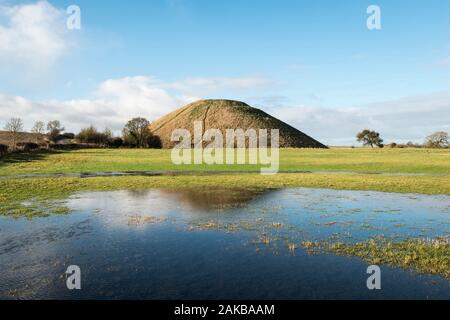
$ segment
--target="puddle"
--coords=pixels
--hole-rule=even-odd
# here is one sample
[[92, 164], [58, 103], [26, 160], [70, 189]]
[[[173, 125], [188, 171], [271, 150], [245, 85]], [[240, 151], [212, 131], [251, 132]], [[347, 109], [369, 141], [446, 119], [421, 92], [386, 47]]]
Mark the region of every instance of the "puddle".
[[[322, 253], [312, 255], [298, 245], [304, 241], [340, 241], [352, 243], [382, 236], [390, 239], [427, 238], [450, 236], [450, 197], [298, 188], [274, 190], [227, 190], [207, 188], [181, 191], [165, 190], [103, 192], [74, 194], [63, 203], [72, 210], [72, 214], [31, 220], [32, 221], [0, 217], [0, 298], [37, 298], [100, 299], [119, 298], [142, 299], [412, 299], [420, 298], [450, 299], [450, 282], [436, 275], [422, 275], [410, 270], [382, 265], [382, 291], [369, 291], [366, 286], [368, 264], [355, 257], [345, 257]], [[82, 291], [68, 291], [65, 286], [65, 270], [70, 265], [79, 265], [82, 271]]]

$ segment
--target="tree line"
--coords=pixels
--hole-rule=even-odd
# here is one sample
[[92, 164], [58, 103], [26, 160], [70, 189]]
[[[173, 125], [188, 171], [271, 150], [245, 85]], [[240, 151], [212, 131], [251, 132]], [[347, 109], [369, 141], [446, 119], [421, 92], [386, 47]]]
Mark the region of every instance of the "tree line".
[[52, 147], [56, 148], [64, 145], [77, 145], [82, 146], [91, 145], [99, 147], [108, 147], [157, 148], [161, 148], [161, 143], [158, 137], [153, 134], [150, 129], [150, 123], [147, 119], [140, 117], [129, 120], [123, 128], [121, 136], [114, 136], [111, 130], [107, 128], [102, 132], [92, 125], [86, 128], [82, 128], [78, 134], [66, 132], [60, 121], [56, 120], [47, 122], [47, 124], [42, 121], [36, 121], [30, 131], [35, 136], [33, 141], [29, 141], [26, 143], [18, 143], [20, 134], [25, 132], [22, 119], [18, 118], [11, 118], [3, 128], [9, 133], [9, 146], [5, 145], [0, 145], [0, 154], [6, 153], [8, 150], [13, 152], [23, 145], [28, 149], [37, 149], [42, 147], [43, 140], [47, 140], [46, 147]]
[[[50, 121], [45, 124], [43, 121], [36, 121], [30, 131], [35, 135], [35, 141], [31, 142], [21, 143], [21, 147], [26, 150], [37, 149], [42, 147], [40, 140], [48, 139], [48, 143], [45, 147], [57, 147], [63, 145], [61, 141], [69, 141], [68, 145], [81, 146], [88, 146], [117, 148], [121, 147], [144, 148], [161, 148], [161, 142], [158, 137], [153, 134], [150, 129], [150, 122], [146, 119], [139, 116], [128, 121], [123, 128], [121, 136], [114, 136], [111, 130], [107, 128], [102, 132], [92, 125], [86, 128], [82, 128], [78, 134], [66, 132], [60, 121], [56, 120]], [[18, 140], [20, 134], [24, 132], [24, 125], [22, 119], [18, 118], [11, 118], [3, 128], [9, 133], [9, 145], [0, 144], [0, 156], [10, 151], [17, 151], [19, 145]], [[449, 148], [448, 132], [439, 131], [432, 134], [427, 137], [422, 145], [414, 144], [412, 142], [405, 145], [394, 143], [387, 145], [392, 148], [413, 147], [440, 148]], [[356, 139], [365, 146], [383, 148], [385, 145], [380, 133], [369, 129], [365, 129], [357, 134]]]
[[[409, 142], [406, 144], [398, 144], [394, 142], [387, 145], [386, 146], [393, 148], [397, 148], [414, 147], [418, 148], [422, 147], [429, 148], [449, 148], [449, 141], [448, 132], [438, 131], [426, 137], [424, 142], [422, 145]], [[365, 129], [358, 133], [356, 137], [357, 141], [362, 143], [364, 146], [377, 147], [381, 148], [385, 147], [384, 142], [379, 133], [373, 130]]]

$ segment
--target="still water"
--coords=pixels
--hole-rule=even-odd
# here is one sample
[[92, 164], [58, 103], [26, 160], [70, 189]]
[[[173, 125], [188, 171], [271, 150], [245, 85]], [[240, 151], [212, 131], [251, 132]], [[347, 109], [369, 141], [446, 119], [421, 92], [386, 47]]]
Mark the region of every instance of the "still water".
[[[450, 197], [371, 192], [324, 190], [299, 188], [275, 190], [241, 190], [201, 189], [180, 191], [160, 190], [78, 193], [65, 200], [63, 204], [73, 210], [71, 214], [30, 220], [0, 217], [0, 299], [68, 298], [73, 299], [370, 299], [450, 299], [450, 281], [438, 276], [421, 275], [411, 270], [382, 266], [382, 290], [369, 291], [366, 286], [368, 264], [355, 257], [344, 257], [331, 254], [310, 254], [297, 245], [305, 241], [336, 240], [353, 243], [382, 235], [391, 239], [443, 237], [450, 235]], [[82, 290], [67, 290], [65, 271], [69, 265], [78, 265], [81, 269]]]

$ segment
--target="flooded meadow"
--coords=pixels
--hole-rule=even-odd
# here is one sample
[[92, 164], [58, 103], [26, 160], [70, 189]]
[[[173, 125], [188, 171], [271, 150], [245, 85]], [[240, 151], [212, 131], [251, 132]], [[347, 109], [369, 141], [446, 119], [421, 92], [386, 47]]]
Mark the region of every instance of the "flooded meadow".
[[[423, 268], [420, 263], [407, 268], [400, 264], [380, 262], [382, 277], [382, 290], [370, 290], [366, 287], [368, 260], [365, 256], [373, 253], [370, 244], [367, 253], [338, 250], [363, 243], [384, 243], [389, 248], [410, 239], [420, 239], [421, 243], [448, 242], [450, 235], [450, 197], [358, 191], [296, 188], [288, 189], [213, 189], [202, 188], [181, 190], [150, 190], [77, 193], [66, 199], [55, 202], [55, 206], [67, 208], [66, 214], [28, 219], [0, 217], [0, 298], [7, 299], [221, 299], [450, 299], [450, 282], [445, 271]], [[78, 265], [81, 271], [82, 290], [67, 290], [65, 269], [71, 265]], [[446, 263], [445, 256], [440, 261]]]

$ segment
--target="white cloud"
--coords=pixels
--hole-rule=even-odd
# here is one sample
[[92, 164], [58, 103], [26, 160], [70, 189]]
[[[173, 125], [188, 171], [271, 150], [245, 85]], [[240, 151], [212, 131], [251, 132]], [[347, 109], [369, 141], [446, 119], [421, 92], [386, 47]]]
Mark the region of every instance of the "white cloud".
[[425, 136], [438, 130], [450, 131], [450, 91], [421, 96], [404, 98], [393, 101], [375, 103], [365, 106], [334, 109], [321, 107], [295, 106], [287, 106], [279, 108], [271, 107], [266, 111], [324, 143], [332, 145], [356, 145], [355, 137], [357, 132], [367, 128], [379, 131], [386, 142], [423, 142]]
[[[183, 81], [171, 82], [164, 82], [152, 77], [140, 76], [115, 79], [110, 79], [101, 83], [90, 99], [78, 99], [62, 101], [54, 100], [43, 102], [34, 102], [21, 97], [15, 97], [0, 95], [0, 119], [3, 123], [13, 116], [23, 118], [27, 128], [31, 127], [35, 121], [40, 120], [48, 121], [54, 119], [60, 120], [69, 131], [77, 131], [82, 127], [92, 124], [100, 128], [107, 127], [119, 132], [127, 120], [133, 117], [142, 116], [152, 121], [188, 103], [198, 100], [208, 94], [222, 90], [235, 89], [249, 89], [263, 85], [268, 82], [261, 78], [191, 78]], [[193, 91], [200, 95], [192, 95]]]
[[132, 114], [136, 116], [139, 115], [144, 115], [151, 119], [158, 118], [167, 112], [175, 109], [188, 102], [198, 99], [192, 96], [188, 96], [180, 92], [170, 93], [166, 88], [168, 85], [152, 77], [137, 76], [135, 77], [129, 77], [118, 79], [111, 79], [101, 83], [95, 95], [107, 105], [114, 106], [115, 112], [119, 115], [124, 116]]
[[152, 120], [161, 116], [166, 112], [170, 111], [192, 100], [186, 97], [176, 97], [169, 95], [167, 91], [154, 86], [149, 82], [151, 80], [140, 77], [104, 81], [106, 82], [101, 83], [97, 91], [91, 99], [78, 99], [61, 101], [57, 100], [42, 102], [34, 102], [21, 97], [15, 97], [0, 95], [0, 118], [3, 123], [13, 116], [23, 118], [27, 128], [31, 127], [35, 121], [40, 120], [48, 121], [54, 119], [60, 120], [68, 131], [77, 131], [82, 127], [92, 124], [100, 128], [108, 127], [114, 130], [119, 131], [127, 120], [133, 117], [142, 116]]
[[65, 35], [67, 33], [64, 12], [54, 7], [46, 1], [40, 1], [33, 4], [24, 4], [13, 6], [0, 6], [0, 68], [3, 69], [11, 68], [11, 64], [21, 67], [21, 71], [27, 71], [31, 74], [38, 72], [43, 72], [53, 65], [66, 51], [71, 46]]
[[[57, 100], [42, 102], [34, 102], [24, 98], [0, 95], [0, 128], [11, 117], [21, 117], [25, 122], [26, 128], [30, 128], [36, 120], [60, 119], [68, 131], [76, 132], [82, 127], [92, 124], [101, 129], [107, 127], [119, 132], [127, 120], [133, 117], [142, 116], [152, 121], [186, 104], [205, 97], [207, 94], [233, 88], [250, 90], [267, 84], [267, 80], [252, 78], [193, 78], [182, 81], [165, 82], [152, 77], [138, 76], [118, 79], [110, 79], [100, 83], [97, 89], [89, 99]], [[355, 134], [366, 127], [379, 131], [386, 142], [405, 142], [409, 141], [422, 142], [425, 136], [437, 130], [450, 131], [450, 91], [422, 96], [411, 97], [356, 107], [342, 108], [331, 108], [293, 105], [290, 100], [280, 96], [251, 98], [248, 102], [259, 101], [255, 105], [324, 143], [332, 145], [356, 145]], [[199, 95], [190, 94], [198, 90]]]

